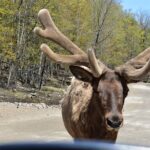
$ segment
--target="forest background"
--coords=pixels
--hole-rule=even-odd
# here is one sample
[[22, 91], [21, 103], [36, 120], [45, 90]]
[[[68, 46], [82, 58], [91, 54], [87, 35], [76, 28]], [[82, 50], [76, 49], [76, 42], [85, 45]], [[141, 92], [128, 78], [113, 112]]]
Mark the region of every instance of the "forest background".
[[34, 34], [33, 30], [36, 26], [40, 26], [37, 17], [38, 11], [43, 8], [47, 8], [50, 12], [54, 21], [60, 30], [75, 43], [85, 51], [92, 46], [96, 49], [97, 58], [101, 59], [107, 65], [112, 68], [125, 62], [135, 56], [149, 46], [150, 36], [150, 16], [147, 12], [141, 11], [134, 13], [130, 11], [124, 11], [119, 1], [115, 0], [1, 0], [0, 3], [0, 87], [7, 88], [15, 88], [19, 85], [39, 89], [43, 86], [49, 83], [55, 86], [64, 86], [69, 84], [70, 77], [71, 75], [68, 70], [68, 66], [56, 64], [47, 58], [40, 50], [40, 45], [44, 42], [49, 43], [49, 45], [56, 53], [67, 54], [65, 50], [52, 42], [46, 40]]

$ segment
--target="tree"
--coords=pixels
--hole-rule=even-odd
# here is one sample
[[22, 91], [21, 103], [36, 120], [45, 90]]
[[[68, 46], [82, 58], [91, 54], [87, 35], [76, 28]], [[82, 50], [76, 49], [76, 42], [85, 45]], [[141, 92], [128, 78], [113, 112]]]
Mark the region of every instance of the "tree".
[[56, 44], [54, 44], [33, 34], [33, 29], [38, 23], [37, 15], [39, 10], [46, 7], [50, 12], [56, 24], [61, 31], [86, 52], [87, 47], [88, 48], [92, 46], [94, 47], [98, 57], [108, 65], [111, 67], [121, 64], [138, 53], [144, 48], [149, 46], [150, 34], [150, 28], [149, 15], [145, 12], [141, 12], [135, 15], [130, 12], [124, 12], [120, 4], [115, 0], [70, 0], [72, 1], [64, 0], [30, 0], [26, 1], [20, 0], [3, 0], [0, 4], [0, 75], [4, 86], [10, 87], [13, 83], [15, 85], [18, 80], [22, 82], [22, 84], [28, 84], [34, 87], [38, 87], [48, 78], [54, 76], [59, 76], [59, 72], [61, 67], [43, 57], [41, 51], [38, 49], [43, 42], [49, 43], [51, 48], [57, 53], [68, 54], [67, 52]]
[[141, 40], [141, 45], [143, 49], [147, 48], [149, 46], [150, 34], [150, 14], [148, 12], [144, 11], [140, 10], [142, 11], [139, 11], [136, 15], [135, 13], [135, 17], [139, 24], [142, 31], [142, 34], [141, 37], [142, 35]]

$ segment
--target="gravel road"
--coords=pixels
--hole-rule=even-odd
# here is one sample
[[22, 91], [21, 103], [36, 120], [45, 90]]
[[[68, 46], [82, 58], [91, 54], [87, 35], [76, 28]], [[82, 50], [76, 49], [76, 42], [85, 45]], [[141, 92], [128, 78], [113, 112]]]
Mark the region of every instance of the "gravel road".
[[[47, 107], [43, 104], [29, 104], [7, 103], [0, 103], [0, 143], [16, 142], [25, 141], [51, 141], [66, 140], [70, 140], [71, 138], [66, 131], [63, 124], [61, 116], [61, 108], [58, 106], [53, 106]], [[143, 145], [150, 145], [149, 138], [150, 140], [150, 85], [142, 83], [137, 84], [133, 84], [129, 85], [130, 88], [130, 92], [125, 104], [124, 110], [124, 114], [125, 120], [123, 128], [120, 130], [117, 142], [120, 143], [132, 144]]]

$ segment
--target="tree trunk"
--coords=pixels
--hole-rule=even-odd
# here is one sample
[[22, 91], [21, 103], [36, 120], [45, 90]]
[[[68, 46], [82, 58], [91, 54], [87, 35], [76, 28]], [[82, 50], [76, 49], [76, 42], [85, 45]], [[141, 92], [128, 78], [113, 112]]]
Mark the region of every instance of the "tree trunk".
[[40, 90], [42, 85], [44, 72], [45, 70], [46, 61], [46, 57], [43, 52], [41, 52], [40, 61], [39, 75], [39, 84], [38, 89]]

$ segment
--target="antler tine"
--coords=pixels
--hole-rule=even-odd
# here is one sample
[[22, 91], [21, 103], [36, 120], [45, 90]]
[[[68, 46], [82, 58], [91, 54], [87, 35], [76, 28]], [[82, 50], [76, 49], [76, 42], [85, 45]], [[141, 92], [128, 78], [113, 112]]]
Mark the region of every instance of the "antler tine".
[[149, 60], [150, 56], [150, 47], [146, 49], [137, 56], [136, 57], [132, 59], [125, 63], [127, 64], [124, 65], [131, 65], [135, 67], [136, 68], [140, 68], [144, 65], [145, 65], [148, 60]]
[[101, 61], [97, 60], [96, 56], [95, 55], [94, 51], [91, 47], [89, 50], [88, 48], [88, 57], [90, 65], [95, 77], [99, 77], [104, 73], [107, 68]]
[[61, 46], [72, 53], [73, 54], [82, 54], [86, 55], [84, 51], [83, 51], [76, 45], [63, 34], [60, 31], [56, 26], [53, 21], [48, 10], [47, 9], [43, 9], [39, 11], [38, 16], [39, 19], [44, 28], [44, 30], [38, 27], [37, 26], [34, 30], [34, 32], [37, 34], [44, 37], [49, 39], [53, 41]]
[[133, 82], [141, 80], [146, 74], [147, 76], [147, 74], [150, 70], [150, 48], [148, 48], [146, 49], [137, 56], [134, 58], [130, 60], [123, 65], [116, 68], [115, 70], [125, 77], [128, 82]]
[[55, 53], [49, 48], [47, 44], [42, 44], [40, 48], [41, 48], [41, 50], [47, 54], [49, 58], [55, 62], [59, 63], [63, 63], [72, 65], [74, 64], [87, 65], [88, 61], [87, 63], [87, 57], [86, 57], [83, 55], [77, 55], [79, 54], [73, 55], [62, 55]]

